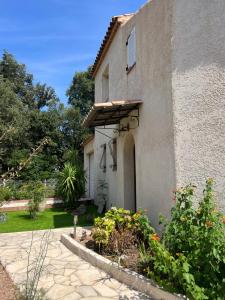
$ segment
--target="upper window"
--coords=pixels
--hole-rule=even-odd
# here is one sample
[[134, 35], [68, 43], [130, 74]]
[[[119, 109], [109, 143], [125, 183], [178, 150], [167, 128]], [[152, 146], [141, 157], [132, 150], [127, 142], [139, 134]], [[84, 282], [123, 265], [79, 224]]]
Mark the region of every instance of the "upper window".
[[136, 39], [135, 28], [133, 28], [127, 40], [126, 47], [127, 45], [127, 71], [128, 71], [135, 65], [136, 61]]
[[103, 73], [102, 78], [102, 101], [105, 102], [109, 101], [109, 66], [107, 66]]

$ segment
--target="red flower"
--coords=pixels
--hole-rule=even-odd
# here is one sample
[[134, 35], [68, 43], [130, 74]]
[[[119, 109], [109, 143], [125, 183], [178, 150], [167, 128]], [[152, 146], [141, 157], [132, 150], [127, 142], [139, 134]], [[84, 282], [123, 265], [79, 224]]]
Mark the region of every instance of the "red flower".
[[223, 218], [223, 222], [225, 225], [225, 215]]

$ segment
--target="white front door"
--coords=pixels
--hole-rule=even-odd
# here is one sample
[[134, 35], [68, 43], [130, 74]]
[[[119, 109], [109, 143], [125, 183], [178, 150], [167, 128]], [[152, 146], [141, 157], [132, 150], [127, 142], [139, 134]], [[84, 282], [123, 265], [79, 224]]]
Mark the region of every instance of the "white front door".
[[91, 153], [89, 156], [89, 197], [93, 199], [94, 199], [94, 153]]

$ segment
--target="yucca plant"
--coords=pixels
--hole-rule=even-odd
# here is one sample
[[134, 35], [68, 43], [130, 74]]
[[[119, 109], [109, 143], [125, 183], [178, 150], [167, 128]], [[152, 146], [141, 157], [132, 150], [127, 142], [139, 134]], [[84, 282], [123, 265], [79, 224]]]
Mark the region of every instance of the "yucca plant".
[[64, 201], [67, 208], [71, 208], [75, 207], [76, 203], [77, 200], [84, 194], [85, 190], [85, 176], [84, 171], [80, 165], [78, 163], [77, 165], [73, 165], [70, 163], [66, 163], [63, 170], [59, 173], [58, 180], [58, 185], [57, 189], [58, 191], [58, 195], [61, 196]]

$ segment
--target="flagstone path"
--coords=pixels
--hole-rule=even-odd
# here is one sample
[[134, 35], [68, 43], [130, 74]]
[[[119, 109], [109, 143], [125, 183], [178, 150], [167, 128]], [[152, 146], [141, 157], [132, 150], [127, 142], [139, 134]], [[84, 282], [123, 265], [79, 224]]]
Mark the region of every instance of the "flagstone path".
[[[48, 248], [43, 268], [38, 287], [44, 290], [47, 299], [54, 300], [113, 300], [111, 299], [125, 300], [152, 299], [147, 296], [129, 288], [125, 285], [120, 283], [112, 278], [104, 272], [91, 265], [71, 252], [59, 241], [62, 233], [71, 233], [71, 228], [63, 229], [55, 229], [51, 231], [48, 244]], [[0, 261], [16, 284], [21, 288], [26, 281], [28, 260], [28, 253], [31, 246], [30, 262], [33, 262], [39, 255], [41, 246], [47, 245], [44, 241], [43, 235], [47, 236], [47, 231], [35, 231], [32, 236], [31, 232], [14, 233], [0, 234]]]

